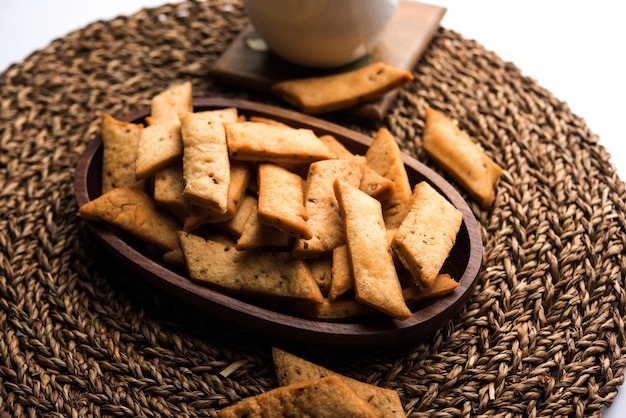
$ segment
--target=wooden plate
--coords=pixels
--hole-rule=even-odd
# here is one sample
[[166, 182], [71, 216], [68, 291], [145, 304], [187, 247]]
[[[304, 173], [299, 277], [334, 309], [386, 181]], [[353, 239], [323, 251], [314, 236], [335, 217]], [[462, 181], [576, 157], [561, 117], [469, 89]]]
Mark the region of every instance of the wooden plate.
[[[482, 258], [482, 242], [479, 226], [468, 205], [454, 187], [435, 172], [408, 155], [403, 155], [411, 185], [426, 179], [463, 213], [464, 220], [455, 245], [443, 269], [461, 284], [455, 291], [444, 297], [418, 307], [409, 319], [401, 321], [382, 316], [368, 319], [355, 319], [342, 323], [316, 321], [281, 312], [274, 311], [224, 294], [203, 285], [193, 282], [180, 271], [175, 271], [160, 261], [160, 255], [152, 254], [136, 242], [113, 228], [96, 222], [88, 222], [97, 239], [129, 268], [166, 292], [232, 323], [271, 337], [324, 347], [374, 350], [413, 341], [431, 333], [450, 320], [464, 304], [474, 290]], [[371, 141], [369, 137], [335, 124], [289, 110], [247, 101], [217, 98], [201, 98], [194, 100], [195, 111], [231, 107], [235, 107], [244, 115], [269, 117], [286, 123], [292, 126], [313, 129], [318, 135], [332, 134], [354, 153], [364, 154]], [[78, 206], [101, 195], [102, 142], [98, 134], [88, 145], [78, 161], [75, 174], [75, 189]], [[121, 120], [141, 123], [151, 110], [146, 108], [132, 112]]]

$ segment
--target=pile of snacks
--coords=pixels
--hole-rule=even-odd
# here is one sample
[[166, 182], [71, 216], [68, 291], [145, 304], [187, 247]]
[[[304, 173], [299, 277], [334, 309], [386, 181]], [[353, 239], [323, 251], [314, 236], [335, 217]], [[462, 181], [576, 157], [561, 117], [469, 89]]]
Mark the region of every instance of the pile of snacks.
[[[425, 181], [411, 187], [399, 147], [390, 132], [383, 128], [378, 131], [364, 155], [354, 155], [331, 135], [319, 136], [309, 129], [295, 128], [270, 119], [240, 115], [236, 108], [193, 111], [191, 83], [173, 86], [153, 97], [146, 125], [122, 122], [104, 114], [100, 120], [103, 148], [102, 195], [80, 207], [78, 215], [86, 219], [107, 222], [162, 250], [164, 262], [185, 267], [191, 279], [229, 294], [246, 296], [258, 301], [282, 301], [293, 313], [321, 320], [335, 320], [379, 312], [403, 321], [411, 316], [410, 303], [447, 294], [459, 286], [457, 281], [440, 271], [451, 250], [463, 220], [462, 213]], [[500, 170], [466, 135], [440, 113], [428, 109], [424, 142], [427, 151], [445, 167], [464, 167], [456, 173], [462, 180], [469, 171], [471, 180], [459, 182], [485, 206], [491, 205]], [[461, 152], [446, 161], [446, 143]]]

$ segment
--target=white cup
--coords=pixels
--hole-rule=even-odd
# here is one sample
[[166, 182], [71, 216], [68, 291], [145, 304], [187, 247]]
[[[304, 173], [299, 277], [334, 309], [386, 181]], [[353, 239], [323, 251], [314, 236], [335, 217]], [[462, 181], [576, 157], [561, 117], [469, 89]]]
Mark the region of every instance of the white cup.
[[369, 52], [392, 17], [397, 7], [398, 0], [244, 0], [244, 6], [252, 25], [271, 50], [284, 59], [301, 66], [324, 68], [346, 65], [362, 57]]

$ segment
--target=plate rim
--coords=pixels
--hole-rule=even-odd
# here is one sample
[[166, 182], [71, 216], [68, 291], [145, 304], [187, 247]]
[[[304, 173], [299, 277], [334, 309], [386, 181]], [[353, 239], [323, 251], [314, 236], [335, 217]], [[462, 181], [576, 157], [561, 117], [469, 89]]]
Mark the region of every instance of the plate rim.
[[[321, 346], [355, 348], [384, 348], [428, 335], [443, 325], [460, 310], [474, 291], [482, 263], [483, 245], [479, 224], [467, 203], [454, 186], [432, 169], [403, 151], [404, 163], [440, 190], [463, 214], [463, 220], [469, 239], [468, 263], [463, 275], [459, 278], [460, 286], [453, 292], [415, 311], [409, 319], [403, 321], [391, 318], [364, 322], [340, 322], [320, 321], [275, 311], [243, 301], [185, 277], [140, 252], [128, 243], [109, 226], [94, 221], [85, 221], [99, 241], [111, 252], [135, 272], [151, 283], [192, 303], [201, 309], [237, 325], [241, 325], [266, 335]], [[355, 141], [357, 146], [367, 147], [373, 139], [366, 135], [326, 120], [271, 105], [239, 99], [199, 97], [193, 100], [194, 110], [213, 108], [236, 107], [241, 113], [269, 116], [292, 125], [311, 128], [317, 133], [324, 132]], [[87, 144], [76, 165], [74, 183], [77, 202], [79, 206], [91, 200], [87, 174], [103, 145], [99, 132]], [[128, 122], [137, 122], [149, 115], [150, 107], [145, 106], [125, 114], [120, 120]]]

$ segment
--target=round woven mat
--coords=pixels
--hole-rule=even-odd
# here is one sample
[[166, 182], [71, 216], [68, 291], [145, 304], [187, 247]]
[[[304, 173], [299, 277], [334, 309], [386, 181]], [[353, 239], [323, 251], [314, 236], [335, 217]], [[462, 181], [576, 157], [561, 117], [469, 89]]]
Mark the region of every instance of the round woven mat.
[[[104, 111], [118, 117], [149, 103], [149, 99], [172, 83], [191, 79], [196, 96], [238, 97], [277, 104], [273, 99], [215, 83], [208, 75], [212, 64], [247, 22], [239, 1], [187, 2], [145, 10], [130, 17], [97, 22], [56, 41], [0, 75], [0, 377], [0, 410], [3, 416], [214, 416], [219, 408], [276, 386], [269, 350], [273, 342], [235, 327], [169, 297], [110, 261], [110, 256], [95, 242], [84, 222], [76, 217], [73, 183], [75, 162], [97, 129], [98, 116]], [[441, 28], [414, 72], [416, 79], [402, 90], [387, 117], [377, 127], [337, 118], [333, 121], [370, 133], [387, 125], [407, 152], [428, 163], [420, 145], [425, 105], [442, 110], [483, 145], [487, 152], [505, 169], [493, 207], [485, 212], [472, 202], [472, 208], [483, 228], [484, 262], [476, 292], [464, 309], [447, 325], [424, 340], [381, 353], [344, 353], [285, 346], [288, 350], [355, 378], [397, 390], [410, 416], [589, 416], [610, 405], [624, 377], [626, 296], [623, 279], [626, 268], [625, 189], [597, 138], [569, 108], [510, 64], [453, 31]]]

